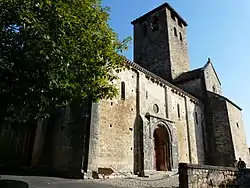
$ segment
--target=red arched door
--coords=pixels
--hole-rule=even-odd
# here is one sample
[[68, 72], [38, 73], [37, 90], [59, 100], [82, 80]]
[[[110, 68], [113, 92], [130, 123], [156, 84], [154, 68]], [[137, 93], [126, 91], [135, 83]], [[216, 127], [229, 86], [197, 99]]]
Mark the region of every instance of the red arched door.
[[157, 171], [164, 171], [171, 170], [170, 167], [170, 159], [169, 140], [169, 136], [165, 127], [157, 127], [154, 132], [155, 150], [155, 167]]

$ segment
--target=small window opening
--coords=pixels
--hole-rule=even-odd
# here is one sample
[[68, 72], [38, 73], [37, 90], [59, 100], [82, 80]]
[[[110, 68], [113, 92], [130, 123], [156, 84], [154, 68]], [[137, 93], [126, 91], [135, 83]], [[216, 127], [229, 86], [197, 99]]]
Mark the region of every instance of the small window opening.
[[145, 38], [147, 35], [147, 25], [145, 24], [144, 23], [142, 27], [143, 29], [143, 34]]
[[157, 16], [154, 16], [153, 20], [151, 24], [152, 30], [154, 32], [158, 30], [159, 28], [159, 20]]
[[177, 30], [174, 26], [174, 34], [177, 38], [178, 34], [177, 36]]
[[171, 17], [175, 22], [175, 16], [173, 12], [171, 12]]
[[183, 41], [182, 35], [180, 31], [179, 36], [180, 34], [180, 40]]
[[216, 90], [215, 86], [212, 86], [213, 92], [216, 92]]
[[196, 123], [198, 126], [198, 116], [197, 112], [195, 112], [195, 117]]
[[180, 20], [178, 18], [178, 24], [182, 29], [182, 24]]
[[125, 82], [121, 82], [121, 99], [124, 100], [125, 100]]
[[148, 99], [148, 91], [146, 91], [146, 99]]
[[178, 118], [180, 118], [180, 108], [179, 104], [177, 104], [177, 108]]
[[239, 128], [239, 124], [237, 122], [236, 124], [237, 128]]

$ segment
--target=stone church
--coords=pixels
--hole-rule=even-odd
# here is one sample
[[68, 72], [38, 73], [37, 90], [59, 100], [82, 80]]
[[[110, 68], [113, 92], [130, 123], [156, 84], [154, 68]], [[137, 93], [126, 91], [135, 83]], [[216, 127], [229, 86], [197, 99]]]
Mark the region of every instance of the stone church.
[[116, 99], [93, 104], [90, 131], [88, 171], [98, 171], [98, 168], [113, 168], [123, 172], [128, 172], [147, 175], [155, 171], [169, 171], [177, 169], [179, 162], [227, 166], [233, 166], [234, 160], [240, 157], [248, 163], [249, 159], [249, 154], [242, 117], [241, 108], [229, 99], [223, 96], [219, 78], [210, 60], [199, 69], [190, 70], [188, 52], [188, 48], [186, 32], [187, 23], [167, 2], [133, 21], [134, 33], [134, 62], [126, 61], [128, 70], [119, 73], [119, 79], [115, 83], [120, 89], [120, 94]]
[[122, 173], [147, 176], [158, 171], [176, 171], [180, 162], [224, 166], [233, 166], [235, 159], [241, 158], [249, 165], [249, 154], [240, 107], [222, 94], [221, 83], [210, 59], [199, 68], [194, 70], [190, 70], [188, 52], [187, 36], [186, 35], [187, 23], [167, 2], [133, 21], [134, 33], [134, 62], [125, 59], [126, 69], [118, 74], [120, 78], [112, 83], [120, 88], [119, 95], [111, 100], [103, 100], [97, 103], [86, 104], [86, 108], [78, 111], [78, 118], [73, 117], [72, 112], [65, 111], [63, 119], [50, 118], [46, 123], [38, 123], [35, 133], [34, 145], [30, 159], [30, 166], [48, 166], [57, 171], [66, 171], [72, 174], [83, 174], [89, 176], [96, 174], [117, 174]]

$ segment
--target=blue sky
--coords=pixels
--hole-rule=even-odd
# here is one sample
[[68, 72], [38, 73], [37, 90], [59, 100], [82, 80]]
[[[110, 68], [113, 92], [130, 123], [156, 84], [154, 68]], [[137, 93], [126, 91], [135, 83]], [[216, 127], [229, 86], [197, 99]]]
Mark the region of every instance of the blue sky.
[[[243, 115], [248, 145], [250, 146], [250, 90], [249, 86], [250, 76], [250, 6], [250, 0], [211, 0], [207, 1], [197, 0], [190, 0], [186, 1], [180, 0], [168, 0], [167, 2], [186, 20], [189, 25], [187, 29], [189, 52], [190, 64], [192, 69], [203, 66], [206, 62], [208, 57], [210, 57], [216, 70], [222, 84], [223, 94], [240, 106], [243, 110]], [[120, 40], [128, 36], [133, 36], [131, 21], [165, 2], [164, 0], [103, 0], [103, 4], [111, 7], [111, 15], [110, 26], [118, 33]], [[129, 59], [133, 61], [133, 49], [131, 44], [128, 51], [123, 54]]]

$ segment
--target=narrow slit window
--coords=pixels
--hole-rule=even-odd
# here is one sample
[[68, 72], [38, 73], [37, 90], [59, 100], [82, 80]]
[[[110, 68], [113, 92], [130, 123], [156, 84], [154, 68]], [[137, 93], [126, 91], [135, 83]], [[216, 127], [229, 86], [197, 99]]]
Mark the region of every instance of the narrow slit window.
[[239, 128], [239, 124], [237, 122], [236, 124], [237, 128]]
[[178, 37], [177, 30], [174, 26], [174, 34], [177, 38], [177, 35]]
[[183, 40], [181, 32], [179, 33], [180, 39], [182, 42]]
[[196, 124], [198, 124], [198, 116], [197, 112], [195, 112], [195, 116]]
[[148, 91], [146, 91], [146, 99], [148, 99]]
[[121, 82], [121, 99], [124, 100], [125, 100], [125, 82]]
[[180, 107], [178, 103], [177, 105], [177, 110], [178, 118], [180, 118]]

